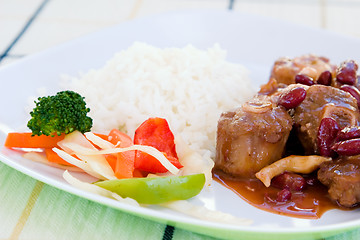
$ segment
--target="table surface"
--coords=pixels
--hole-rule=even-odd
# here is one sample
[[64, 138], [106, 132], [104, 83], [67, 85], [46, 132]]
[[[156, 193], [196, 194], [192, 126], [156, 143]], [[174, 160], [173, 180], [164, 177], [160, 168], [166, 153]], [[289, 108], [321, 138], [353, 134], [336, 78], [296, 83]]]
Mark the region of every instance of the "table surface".
[[[0, 67], [15, 62], [23, 57], [110, 26], [141, 17], [175, 10], [198, 9], [224, 9], [230, 11], [241, 11], [275, 18], [303, 25], [331, 30], [349, 36], [360, 37], [360, 0], [180, 0], [95, 0], [91, 1], [81, 0], [0, 0]], [[42, 183], [14, 170], [0, 162], [0, 229], [0, 240], [9, 239], [148, 239], [214, 239], [212, 238], [147, 220], [118, 211], [72, 195]], [[348, 232], [327, 239], [360, 239], [360, 229]], [[56, 209], [51, 203], [57, 203]]]

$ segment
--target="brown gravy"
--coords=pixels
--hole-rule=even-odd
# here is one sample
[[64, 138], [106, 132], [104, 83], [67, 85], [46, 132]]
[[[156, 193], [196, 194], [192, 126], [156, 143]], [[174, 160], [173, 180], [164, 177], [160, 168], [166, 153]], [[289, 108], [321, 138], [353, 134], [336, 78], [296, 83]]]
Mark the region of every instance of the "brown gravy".
[[236, 180], [227, 178], [221, 173], [217, 172], [212, 174], [215, 180], [235, 193], [240, 197], [250, 204], [260, 209], [274, 213], [294, 217], [312, 219], [317, 219], [321, 217], [323, 213], [331, 209], [337, 209], [348, 210], [343, 208], [342, 208], [328, 198], [327, 188], [317, 181], [314, 185], [308, 185], [300, 192], [292, 192], [292, 197], [290, 201], [284, 202], [277, 202], [276, 199], [277, 194], [280, 190], [277, 188], [270, 186], [269, 188], [265, 187], [261, 181], [257, 179], [248, 179]]

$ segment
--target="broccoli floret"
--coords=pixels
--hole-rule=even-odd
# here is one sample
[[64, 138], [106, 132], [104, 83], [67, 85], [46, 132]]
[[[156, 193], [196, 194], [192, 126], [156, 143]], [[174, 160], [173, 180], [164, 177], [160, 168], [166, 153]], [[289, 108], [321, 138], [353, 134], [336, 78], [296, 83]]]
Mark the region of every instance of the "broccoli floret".
[[86, 105], [83, 97], [77, 93], [70, 90], [58, 92], [55, 96], [39, 97], [37, 102], [35, 100], [36, 106], [31, 113], [30, 111], [31, 118], [28, 122], [27, 126], [31, 130], [33, 135], [49, 135], [54, 136], [55, 134], [60, 135], [63, 133], [67, 134], [77, 130], [83, 133], [90, 131], [92, 124], [92, 119], [86, 115], [90, 110]]

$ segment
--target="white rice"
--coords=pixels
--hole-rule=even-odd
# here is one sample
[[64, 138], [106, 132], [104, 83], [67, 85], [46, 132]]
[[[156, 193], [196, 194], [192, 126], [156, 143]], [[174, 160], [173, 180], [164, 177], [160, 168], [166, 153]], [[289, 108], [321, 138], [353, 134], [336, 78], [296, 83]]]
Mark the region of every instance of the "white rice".
[[144, 43], [134, 43], [130, 48], [118, 53], [101, 68], [96, 70], [92, 70], [79, 77], [66, 77], [62, 85], [63, 88], [76, 91], [83, 95], [88, 106], [91, 110], [89, 114], [93, 119], [93, 132], [107, 132], [113, 128], [119, 128], [132, 136], [136, 128], [145, 120], [150, 117], [165, 117], [175, 135], [180, 135], [191, 148], [207, 158], [214, 157], [217, 122], [221, 112], [238, 106], [254, 94], [248, 76], [248, 72], [242, 65], [230, 63], [225, 60], [227, 53], [217, 45], [205, 51], [200, 50], [190, 45], [183, 48], [172, 48], [160, 49]]

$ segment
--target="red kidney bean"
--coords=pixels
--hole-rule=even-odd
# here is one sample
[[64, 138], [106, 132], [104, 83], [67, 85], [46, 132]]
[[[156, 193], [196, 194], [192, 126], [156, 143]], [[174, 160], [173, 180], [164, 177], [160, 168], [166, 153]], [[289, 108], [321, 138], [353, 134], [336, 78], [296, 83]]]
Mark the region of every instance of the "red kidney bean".
[[285, 172], [273, 178], [271, 182], [271, 185], [277, 188], [282, 189], [288, 189], [294, 191], [300, 191], [305, 188], [306, 184], [306, 181], [301, 175], [290, 172]]
[[348, 85], [342, 85], [340, 88], [340, 89], [349, 93], [357, 100], [357, 104], [359, 109], [360, 109], [360, 92], [358, 88], [354, 86]]
[[325, 85], [327, 86], [331, 85], [332, 75], [330, 71], [325, 71], [321, 73], [317, 80], [317, 84]]
[[298, 87], [291, 89], [289, 92], [285, 93], [282, 94], [279, 99], [278, 104], [288, 109], [294, 108], [301, 104], [301, 102], [305, 99], [306, 95], [306, 91], [305, 89], [300, 87]]
[[350, 127], [346, 127], [340, 130], [337, 135], [336, 140], [337, 141], [342, 141], [356, 138], [360, 138], [360, 126], [354, 126]]
[[357, 139], [352, 139], [339, 142], [333, 145], [332, 149], [340, 155], [347, 156], [351, 156], [360, 154], [360, 138], [355, 138]]
[[337, 70], [336, 79], [339, 82], [343, 84], [346, 84], [353, 85], [356, 83], [357, 77], [356, 73], [358, 69], [358, 67], [357, 63], [353, 60], [348, 60], [341, 63], [341, 64]]
[[331, 148], [331, 147], [335, 140], [339, 131], [339, 128], [337, 122], [332, 118], [323, 118], [320, 123], [320, 125], [318, 131], [317, 139], [318, 149], [320, 155], [329, 157], [333, 155], [334, 154], [332, 149]]
[[314, 81], [313, 78], [310, 77], [303, 74], [297, 74], [295, 77], [295, 82], [299, 84], [309, 85], [308, 86], [314, 85]]
[[286, 202], [290, 200], [292, 196], [291, 191], [287, 189], [283, 189], [277, 193], [277, 197], [276, 201], [279, 202]]

